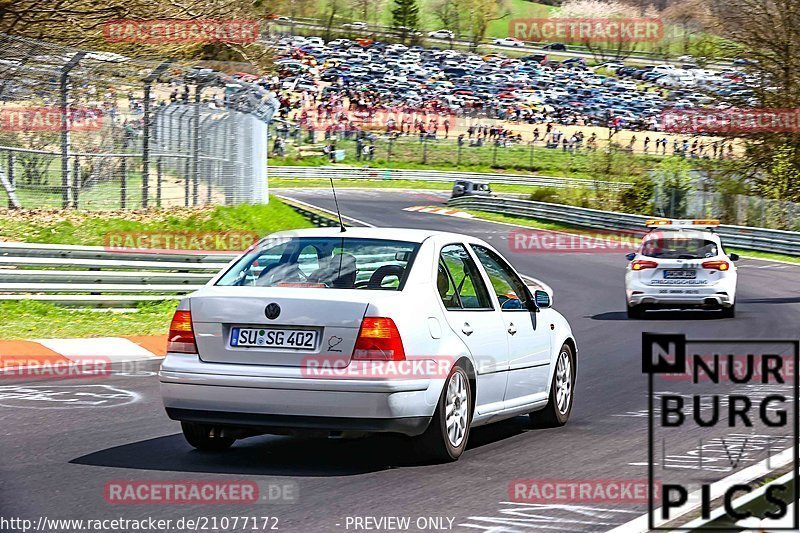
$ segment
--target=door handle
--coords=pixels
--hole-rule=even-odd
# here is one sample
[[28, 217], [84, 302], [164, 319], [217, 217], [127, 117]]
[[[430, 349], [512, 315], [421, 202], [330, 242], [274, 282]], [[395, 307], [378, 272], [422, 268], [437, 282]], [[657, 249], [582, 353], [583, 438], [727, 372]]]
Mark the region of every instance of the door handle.
[[517, 329], [513, 323], [514, 322], [510, 323], [507, 330], [509, 334], [514, 335], [517, 331]]
[[462, 331], [465, 335], [469, 336], [473, 333], [473, 329], [469, 323], [465, 321], [462, 327]]

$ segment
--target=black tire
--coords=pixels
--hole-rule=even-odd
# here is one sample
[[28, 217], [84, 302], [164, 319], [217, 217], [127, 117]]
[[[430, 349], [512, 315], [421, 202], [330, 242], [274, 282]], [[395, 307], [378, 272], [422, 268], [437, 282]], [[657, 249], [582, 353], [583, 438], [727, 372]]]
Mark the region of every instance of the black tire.
[[189, 422], [181, 422], [182, 431], [185, 438], [189, 444], [200, 451], [213, 452], [218, 452], [226, 450], [237, 440], [233, 437], [221, 436], [219, 428], [215, 428], [211, 426]]
[[[565, 425], [570, 416], [573, 403], [576, 371], [575, 357], [573, 351], [569, 345], [565, 343], [561, 348], [556, 363], [556, 368], [553, 374], [548, 402], [546, 406], [542, 409], [529, 414], [532, 423], [538, 427], [559, 427]], [[569, 364], [567, 369], [564, 370], [569, 372], [569, 393], [565, 408], [559, 408], [558, 402], [559, 372], [561, 369], [561, 360], [564, 353]]]
[[721, 310], [721, 317], [724, 318], [735, 318], [735, 304], [728, 307], [723, 307]]
[[[426, 459], [438, 462], [451, 462], [457, 460], [465, 450], [467, 445], [474, 406], [473, 406], [471, 386], [467, 373], [461, 366], [455, 365], [451, 371], [446, 381], [437, 404], [436, 410], [426, 431], [419, 436], [414, 438], [414, 446], [418, 455]], [[451, 385], [458, 387], [453, 381], [460, 379], [466, 393], [465, 400], [463, 394], [457, 395], [461, 398], [458, 403], [459, 409], [464, 400], [466, 403], [466, 417], [460, 440], [454, 439], [458, 444], [454, 444], [448, 434], [447, 425], [447, 409], [448, 395]]]
[[645, 312], [644, 308], [640, 305], [634, 306], [627, 305], [626, 310], [627, 308], [627, 317], [630, 319], [640, 319], [644, 318], [644, 314]]

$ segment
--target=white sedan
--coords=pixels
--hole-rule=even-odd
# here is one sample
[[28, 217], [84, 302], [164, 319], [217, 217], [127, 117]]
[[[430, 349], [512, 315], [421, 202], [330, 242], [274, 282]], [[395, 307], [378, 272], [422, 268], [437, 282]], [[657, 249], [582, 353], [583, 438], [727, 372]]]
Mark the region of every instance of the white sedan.
[[492, 44], [499, 46], [503, 46], [518, 47], [524, 46], [523, 42], [515, 38], [511, 37], [507, 37], [505, 38], [498, 38], [493, 40]]
[[445, 29], [441, 29], [429, 32], [428, 35], [430, 38], [445, 39], [454, 39], [454, 33], [450, 30]]
[[330, 435], [394, 432], [412, 437], [418, 452], [443, 461], [456, 460], [466, 448], [470, 428], [528, 413], [538, 425], [565, 425], [571, 413], [577, 361], [576, 343], [567, 320], [551, 307], [551, 292], [530, 287], [499, 253], [483, 241], [465, 235], [419, 230], [375, 228], [322, 228], [272, 234], [247, 251], [201, 289], [183, 298], [170, 326], [168, 352], [160, 371], [161, 392], [168, 416], [181, 422], [186, 440], [200, 450], [218, 451], [230, 447], [236, 439], [264, 433], [292, 434], [307, 432]]
[[734, 264], [740, 257], [735, 253], [725, 254], [719, 235], [710, 230], [720, 223], [716, 220], [681, 220], [655, 219], [646, 221], [650, 231], [645, 235], [638, 251], [627, 255], [628, 263], [625, 281], [628, 318], [642, 318], [647, 309], [673, 309], [692, 308], [719, 309], [723, 317], [731, 318], [735, 317], [735, 303], [737, 280], [737, 270]]

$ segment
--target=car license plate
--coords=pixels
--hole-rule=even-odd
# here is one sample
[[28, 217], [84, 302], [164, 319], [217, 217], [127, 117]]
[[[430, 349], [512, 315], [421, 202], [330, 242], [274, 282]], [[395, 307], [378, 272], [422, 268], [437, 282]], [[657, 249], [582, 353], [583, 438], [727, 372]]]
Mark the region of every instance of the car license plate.
[[278, 329], [272, 328], [256, 328], [232, 327], [230, 334], [230, 347], [255, 347], [278, 348], [286, 348], [312, 350], [317, 346], [318, 332], [310, 330]]
[[690, 270], [665, 270], [663, 276], [666, 279], [692, 279], [696, 278], [696, 270]]

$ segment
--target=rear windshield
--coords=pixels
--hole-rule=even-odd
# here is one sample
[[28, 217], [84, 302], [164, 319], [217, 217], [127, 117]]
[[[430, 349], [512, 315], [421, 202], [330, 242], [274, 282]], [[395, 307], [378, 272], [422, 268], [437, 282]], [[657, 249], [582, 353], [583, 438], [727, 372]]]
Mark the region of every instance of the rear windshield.
[[657, 238], [651, 239], [643, 243], [642, 247], [641, 254], [648, 257], [668, 259], [698, 259], [712, 257], [718, 255], [718, 247], [716, 243], [712, 241], [700, 238], [685, 238], [677, 237]]
[[419, 245], [415, 243], [389, 240], [336, 237], [289, 237], [272, 239], [264, 242], [241, 258], [215, 285], [224, 286], [303, 287], [320, 288], [391, 290], [401, 290]]

